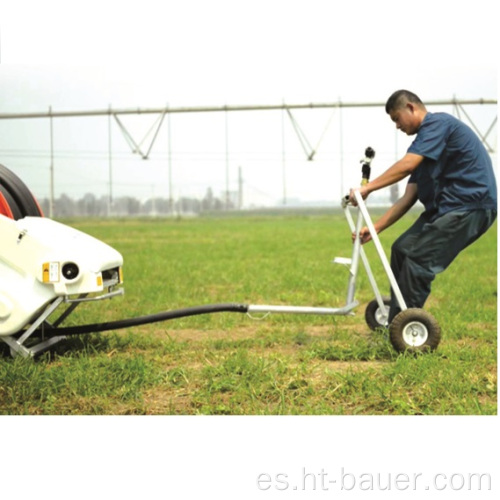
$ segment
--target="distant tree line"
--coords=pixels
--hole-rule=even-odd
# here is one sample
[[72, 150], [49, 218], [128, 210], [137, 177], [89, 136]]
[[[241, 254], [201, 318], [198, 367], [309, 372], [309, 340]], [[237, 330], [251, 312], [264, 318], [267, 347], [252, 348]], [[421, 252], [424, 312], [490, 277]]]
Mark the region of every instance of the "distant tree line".
[[[78, 200], [72, 198], [65, 194], [61, 194], [58, 198], [54, 199], [53, 217], [69, 217], [88, 216], [92, 217], [117, 216], [166, 215], [189, 214], [199, 214], [205, 212], [231, 210], [235, 209], [235, 203], [231, 200], [222, 200], [214, 195], [212, 189], [208, 188], [205, 196], [201, 199], [189, 197], [181, 197], [176, 200], [161, 198], [149, 199], [143, 202], [132, 196], [124, 196], [109, 200], [108, 196], [98, 197], [92, 193], [88, 193]], [[45, 198], [38, 201], [44, 214], [48, 216], [50, 212], [50, 200]]]

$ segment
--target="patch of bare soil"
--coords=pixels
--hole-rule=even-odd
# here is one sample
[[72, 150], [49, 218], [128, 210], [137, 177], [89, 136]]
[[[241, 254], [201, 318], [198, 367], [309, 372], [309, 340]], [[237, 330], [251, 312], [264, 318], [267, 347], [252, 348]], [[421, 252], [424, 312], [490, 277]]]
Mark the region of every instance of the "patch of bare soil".
[[[167, 385], [157, 386], [146, 391], [143, 396], [143, 403], [146, 413], [160, 415], [191, 415], [197, 413], [197, 404], [194, 395], [197, 389], [198, 378], [195, 374], [188, 384], [181, 387], [174, 387]], [[383, 360], [361, 361], [332, 361], [315, 359], [308, 362], [306, 370], [303, 376], [315, 391], [321, 392], [332, 383], [332, 375], [336, 373], [366, 373], [366, 376], [376, 376], [388, 362]], [[264, 358], [273, 358], [286, 359], [286, 364], [291, 370], [304, 363], [300, 356], [301, 346], [287, 345], [278, 345], [267, 347], [254, 347], [248, 349], [249, 353]], [[197, 374], [206, 365], [198, 360], [183, 360], [181, 363], [183, 367], [193, 374], [193, 369]], [[231, 394], [217, 394], [219, 403], [225, 398], [230, 398]], [[205, 363], [210, 363], [210, 359], [205, 359]], [[173, 368], [172, 364], [169, 369]]]
[[164, 388], [154, 388], [156, 389], [148, 390], [144, 395], [144, 404], [147, 414], [156, 415], [190, 415], [194, 413], [192, 395], [184, 389], [182, 390], [167, 390]]
[[[253, 338], [259, 333], [270, 333], [278, 331], [281, 332], [284, 327], [277, 325], [252, 324], [248, 326], [239, 326], [231, 330], [226, 329], [222, 330], [212, 329], [208, 330], [192, 329], [175, 329], [153, 328], [150, 326], [136, 328], [138, 334], [142, 332], [157, 338], [165, 338], [166, 335], [172, 339], [181, 341], [185, 340], [194, 341], [217, 340], [239, 340]], [[292, 335], [301, 332], [314, 337], [328, 337], [335, 333], [336, 328], [340, 328], [344, 331], [362, 334], [366, 331], [367, 336], [371, 333], [366, 326], [358, 324], [346, 324], [341, 326], [331, 325], [315, 325], [296, 327], [289, 333]]]
[[[187, 340], [192, 341], [217, 340], [240, 340], [254, 337], [259, 330], [259, 326], [253, 326], [243, 327], [239, 326], [238, 328], [230, 331], [224, 330], [202, 330], [192, 329], [172, 330], [168, 332], [169, 337], [176, 340], [183, 341]], [[159, 332], [155, 332], [154, 335], [159, 335]], [[161, 335], [165, 335], [165, 332], [161, 332]]]

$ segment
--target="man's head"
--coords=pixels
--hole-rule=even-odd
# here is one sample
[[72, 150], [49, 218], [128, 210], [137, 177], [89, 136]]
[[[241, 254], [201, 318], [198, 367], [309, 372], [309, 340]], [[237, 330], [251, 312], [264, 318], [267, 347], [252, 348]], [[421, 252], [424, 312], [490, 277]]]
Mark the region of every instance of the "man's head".
[[416, 133], [421, 124], [424, 117], [427, 112], [425, 106], [417, 95], [407, 90], [398, 90], [391, 95], [387, 101], [385, 109], [398, 129], [403, 131], [408, 135], [412, 135]]

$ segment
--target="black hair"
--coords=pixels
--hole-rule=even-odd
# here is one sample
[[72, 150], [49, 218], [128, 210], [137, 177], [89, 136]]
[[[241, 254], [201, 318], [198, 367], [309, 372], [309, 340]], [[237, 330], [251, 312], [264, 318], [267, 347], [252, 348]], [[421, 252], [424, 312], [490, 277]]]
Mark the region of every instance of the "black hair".
[[408, 102], [414, 103], [420, 106], [424, 106], [422, 102], [419, 97], [415, 94], [407, 90], [398, 90], [392, 94], [389, 98], [386, 103], [385, 109], [387, 114], [396, 109], [404, 105]]

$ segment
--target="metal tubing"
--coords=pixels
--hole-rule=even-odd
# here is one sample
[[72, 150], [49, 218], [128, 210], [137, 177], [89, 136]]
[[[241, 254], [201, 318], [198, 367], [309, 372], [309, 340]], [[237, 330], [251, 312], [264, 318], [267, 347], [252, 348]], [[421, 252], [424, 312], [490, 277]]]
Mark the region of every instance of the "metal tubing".
[[[334, 108], [384, 107], [386, 102], [354, 102], [348, 103], [339, 101], [331, 103], [282, 104], [272, 105], [247, 105], [213, 106], [188, 107], [168, 108], [166, 113], [208, 112], [237, 111], [295, 109]], [[142, 114], [161, 113], [165, 112], [165, 107], [160, 108], [125, 108], [112, 110], [106, 109], [84, 111], [80, 110], [74, 111], [58, 111], [40, 112], [16, 113], [0, 113], [0, 119], [13, 119], [36, 118], [59, 117], [93, 116], [113, 114]], [[429, 106], [460, 104], [497, 105], [497, 99], [481, 99], [440, 100], [428, 101], [425, 103]]]
[[51, 315], [64, 299], [64, 297], [60, 296], [55, 299], [45, 310], [37, 319], [37, 320], [32, 323], [29, 329], [25, 331], [23, 335], [19, 338], [17, 342], [21, 345], [26, 341], [43, 322], [47, 318]]
[[[378, 304], [381, 309], [385, 309], [385, 305], [383, 299], [372, 271], [367, 257], [363, 247], [360, 245], [360, 256], [363, 264], [371, 286]], [[349, 226], [352, 232], [356, 230], [353, 219], [348, 207], [347, 208], [347, 204], [344, 208], [345, 215]]]
[[249, 305], [247, 313], [270, 313], [274, 312], [282, 314], [304, 314], [327, 315], [348, 315], [359, 303], [355, 301], [341, 308], [325, 308], [319, 307], [297, 306], [264, 305]]
[[372, 222], [363, 199], [359, 191], [355, 189], [354, 194], [358, 207], [362, 214], [376, 248], [378, 254], [390, 283], [392, 289], [402, 312], [407, 309], [406, 304], [402, 295], [384, 251], [377, 233]]
[[124, 295], [125, 292], [123, 288], [121, 288], [114, 291], [111, 291], [101, 295], [90, 297], [81, 297], [73, 299], [66, 297], [64, 300], [65, 303], [71, 304], [75, 303], [92, 302], [102, 301], [108, 299], [118, 296]]
[[350, 274], [348, 284], [347, 303], [351, 303], [354, 299], [355, 287], [359, 265], [359, 261], [361, 246], [359, 235], [360, 231], [362, 227], [363, 220], [359, 211], [358, 210], [358, 214], [355, 231], [356, 236], [353, 245], [352, 256], [350, 270]]

